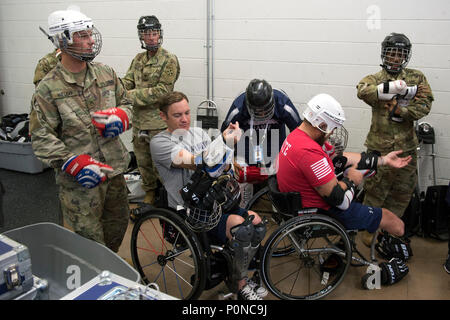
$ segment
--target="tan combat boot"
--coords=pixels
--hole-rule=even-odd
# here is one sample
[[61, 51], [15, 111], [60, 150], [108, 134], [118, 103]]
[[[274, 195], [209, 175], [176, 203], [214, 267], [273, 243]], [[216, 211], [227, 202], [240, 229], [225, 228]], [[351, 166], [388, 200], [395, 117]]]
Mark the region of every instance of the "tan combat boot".
[[155, 200], [155, 192], [154, 190], [150, 190], [148, 191], [147, 191], [145, 196], [143, 202], [147, 204], [153, 204]]
[[375, 233], [369, 233], [368, 231], [364, 230], [362, 231], [361, 232], [361, 239], [364, 244], [368, 247], [370, 248], [371, 247], [372, 241], [375, 235]]

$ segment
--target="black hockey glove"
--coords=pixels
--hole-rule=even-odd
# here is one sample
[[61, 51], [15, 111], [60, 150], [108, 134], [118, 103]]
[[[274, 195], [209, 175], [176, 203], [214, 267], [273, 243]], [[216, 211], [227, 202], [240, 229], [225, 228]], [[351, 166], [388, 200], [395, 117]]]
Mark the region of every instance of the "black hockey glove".
[[409, 270], [408, 266], [401, 260], [397, 258], [393, 258], [388, 262], [384, 262], [379, 265], [381, 269], [381, 285], [391, 285], [398, 282], [402, 279], [408, 274]]
[[200, 204], [201, 204], [203, 199], [210, 189], [215, 179], [212, 178], [199, 166], [194, 173], [190, 178], [188, 182], [180, 191], [182, 197], [185, 203], [186, 203], [198, 206]]
[[412, 250], [410, 244], [410, 240], [408, 239], [403, 240], [389, 234], [385, 230], [377, 236], [378, 243], [375, 246], [375, 248], [380, 255], [384, 258], [388, 260], [394, 258], [398, 258], [406, 261], [413, 255]]
[[343, 177], [343, 173], [348, 167], [346, 166], [348, 159], [348, 158], [342, 155], [338, 155], [334, 157], [332, 161], [334, 166], [336, 176]]

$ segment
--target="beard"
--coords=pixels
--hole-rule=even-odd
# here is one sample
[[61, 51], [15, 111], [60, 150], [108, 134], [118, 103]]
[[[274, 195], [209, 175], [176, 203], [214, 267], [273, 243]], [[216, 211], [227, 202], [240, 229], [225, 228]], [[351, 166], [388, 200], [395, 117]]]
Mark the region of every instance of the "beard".
[[321, 133], [320, 137], [315, 140], [320, 146], [323, 146], [325, 142], [328, 139], [329, 135], [330, 134]]
[[321, 146], [323, 146], [325, 142], [329, 139], [333, 132], [328, 133], [324, 133], [322, 131], [320, 137], [318, 137], [315, 141]]

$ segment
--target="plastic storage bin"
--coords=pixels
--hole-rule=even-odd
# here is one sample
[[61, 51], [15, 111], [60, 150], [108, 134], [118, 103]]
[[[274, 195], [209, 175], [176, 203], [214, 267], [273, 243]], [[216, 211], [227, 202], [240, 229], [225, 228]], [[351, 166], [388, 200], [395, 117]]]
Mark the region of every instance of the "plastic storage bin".
[[49, 281], [49, 300], [58, 300], [89, 281], [105, 270], [109, 271], [137, 283], [141, 280], [139, 273], [123, 259], [106, 247], [53, 223], [37, 223], [2, 233], [12, 239], [27, 246], [30, 252], [33, 274], [40, 278]]
[[44, 165], [41, 161], [36, 158], [32, 149], [31, 142], [26, 142], [22, 143], [16, 142], [0, 141], [0, 168], [23, 172], [28, 173], [39, 173], [49, 166]]

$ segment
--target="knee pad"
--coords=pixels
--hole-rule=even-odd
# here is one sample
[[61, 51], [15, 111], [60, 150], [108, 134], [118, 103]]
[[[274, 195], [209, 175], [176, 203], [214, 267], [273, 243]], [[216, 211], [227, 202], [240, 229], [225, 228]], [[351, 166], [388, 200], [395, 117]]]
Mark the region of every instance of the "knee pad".
[[266, 225], [263, 223], [261, 223], [257, 225], [254, 225], [254, 233], [251, 242], [252, 243], [252, 247], [256, 247], [259, 246], [259, 245], [264, 238], [266, 234]]
[[[233, 268], [233, 277], [235, 277], [235, 280], [240, 280], [247, 276], [248, 270], [249, 265], [259, 246], [259, 241], [255, 247], [251, 244], [255, 238], [255, 228], [251, 221], [253, 217], [248, 216], [242, 224], [233, 227], [230, 231], [233, 237], [231, 241], [229, 242], [229, 246], [233, 254], [232, 264]], [[258, 234], [260, 233], [258, 230]]]

